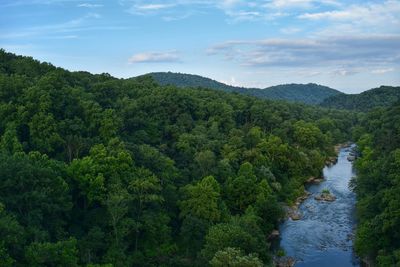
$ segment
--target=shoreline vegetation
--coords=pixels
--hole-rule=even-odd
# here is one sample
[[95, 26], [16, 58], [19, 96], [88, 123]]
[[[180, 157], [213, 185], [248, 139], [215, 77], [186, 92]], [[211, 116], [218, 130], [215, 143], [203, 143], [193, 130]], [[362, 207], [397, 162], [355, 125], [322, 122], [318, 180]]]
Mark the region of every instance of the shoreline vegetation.
[[[161, 86], [149, 77], [118, 79], [106, 73], [71, 72], [27, 57], [18, 56], [0, 49], [0, 234], [0, 258], [4, 266], [142, 266], [146, 267], [159, 266], [226, 266], [236, 262], [246, 266], [267, 266], [273, 264], [273, 255], [268, 238], [286, 215], [282, 204], [299, 205], [305, 198], [304, 182], [320, 182], [321, 171], [325, 165], [336, 162], [334, 145], [349, 140], [358, 140], [361, 156], [354, 161], [361, 175], [354, 183], [360, 200], [357, 205], [361, 226], [356, 237], [356, 250], [362, 255], [371, 255], [383, 263], [398, 261], [397, 204], [398, 146], [398, 131], [396, 109], [373, 111], [366, 120], [365, 114], [278, 101], [263, 100], [252, 97], [205, 89], [180, 88], [173, 86]], [[392, 210], [376, 208], [370, 211], [366, 207], [388, 207]], [[377, 223], [385, 229], [370, 229]], [[379, 182], [372, 179], [371, 174], [380, 176]], [[377, 124], [383, 132], [374, 130]]]
[[[285, 205], [285, 214], [284, 220], [290, 219], [295, 221], [297, 220], [301, 220], [301, 213], [299, 212], [299, 208], [302, 203], [312, 195], [312, 194], [305, 189], [303, 195], [300, 196], [294, 201], [294, 205], [290, 206]], [[284, 253], [280, 253], [279, 249], [274, 257], [274, 266], [279, 267], [291, 267], [296, 264], [296, 260], [292, 257], [284, 255]], [[344, 143], [338, 144], [333, 147], [335, 152], [336, 156], [329, 156], [325, 162], [325, 166], [330, 166], [336, 164], [338, 160], [338, 155], [341, 149], [348, 148], [351, 146], [352, 142], [349, 141]], [[328, 189], [324, 189], [321, 193], [316, 195], [314, 198], [319, 201], [324, 201], [331, 202], [336, 200], [336, 197], [330, 193]], [[306, 180], [304, 184], [305, 185], [319, 184], [324, 181], [324, 177], [323, 176], [319, 177], [311, 177]], [[274, 229], [269, 236], [269, 240], [277, 239], [281, 236], [279, 230]]]
[[[297, 197], [295, 201], [294, 200], [294, 205], [285, 207], [286, 213], [286, 218], [290, 218], [293, 220], [301, 220], [301, 215], [298, 211], [299, 206], [312, 194], [305, 189], [304, 192], [301, 196]], [[341, 148], [349, 148], [352, 142], [347, 142], [338, 144], [333, 147], [336, 154], [336, 156], [329, 156], [325, 162], [325, 166], [328, 166], [336, 164], [338, 159], [338, 154]], [[324, 176], [315, 177], [317, 176], [312, 176], [305, 181], [303, 185], [318, 184], [324, 181]], [[321, 194], [316, 196], [317, 200], [334, 201], [335, 197], [328, 192], [322, 192]]]
[[34, 266], [53, 265], [84, 266], [92, 264], [120, 266], [226, 266], [231, 261], [256, 266], [271, 264], [273, 256], [268, 238], [285, 214], [280, 203], [294, 203], [304, 192], [305, 177], [319, 177], [327, 157], [334, 155], [333, 144], [349, 139], [351, 126], [357, 119], [356, 114], [306, 105], [267, 100], [204, 89], [179, 88], [172, 86], [160, 86], [149, 77], [133, 79], [117, 79], [107, 74], [92, 75], [86, 72], [71, 72], [25, 57], [13, 55], [2, 50], [0, 54], [0, 180], [1, 195], [0, 229], [4, 237], [0, 245], [1, 256], [9, 266]]

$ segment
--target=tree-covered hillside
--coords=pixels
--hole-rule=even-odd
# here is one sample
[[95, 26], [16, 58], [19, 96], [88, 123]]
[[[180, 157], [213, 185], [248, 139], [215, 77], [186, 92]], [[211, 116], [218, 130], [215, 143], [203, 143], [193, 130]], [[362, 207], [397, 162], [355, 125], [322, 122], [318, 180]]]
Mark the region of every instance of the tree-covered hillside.
[[357, 200], [358, 198], [357, 208], [359, 223], [356, 236], [355, 247], [357, 253], [375, 266], [400, 266], [400, 102], [398, 102], [391, 107], [386, 109], [377, 109], [367, 115], [361, 122], [361, 126], [354, 128], [354, 136], [359, 139], [358, 144], [362, 157], [356, 161], [357, 173], [356, 186]]
[[228, 92], [234, 92], [266, 99], [284, 100], [286, 101], [303, 103], [308, 104], [319, 104], [325, 99], [337, 95], [341, 95], [342, 93], [334, 89], [328, 87], [315, 84], [290, 84], [274, 86], [263, 89], [253, 88], [246, 88], [227, 85], [208, 78], [197, 75], [177, 73], [167, 72], [157, 72], [148, 74], [161, 85], [172, 85], [180, 87], [206, 88]]
[[395, 103], [396, 101], [400, 100], [400, 87], [383, 86], [373, 89], [357, 94], [352, 95], [344, 94], [333, 96], [324, 100], [321, 104], [321, 106], [329, 108], [342, 109], [361, 111], [368, 111], [374, 108], [379, 107], [388, 107]]
[[349, 113], [296, 104], [288, 104], [210, 90], [189, 89], [158, 85], [149, 77], [125, 80], [114, 78], [107, 74], [95, 75], [85, 72], [72, 72], [0, 50], [0, 263], [4, 266], [228, 266], [234, 262], [240, 266], [262, 266], [271, 264], [271, 254], [267, 238], [283, 216], [281, 202], [292, 203], [304, 190], [303, 184], [306, 179], [320, 174], [326, 157], [333, 154], [332, 145], [347, 139], [355, 118]]

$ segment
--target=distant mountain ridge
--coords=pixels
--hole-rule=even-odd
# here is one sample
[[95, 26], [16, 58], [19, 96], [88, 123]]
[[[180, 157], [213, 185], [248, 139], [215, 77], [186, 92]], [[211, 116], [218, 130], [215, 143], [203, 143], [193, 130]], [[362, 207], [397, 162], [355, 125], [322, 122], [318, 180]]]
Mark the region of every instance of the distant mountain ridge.
[[269, 87], [264, 89], [256, 88], [248, 88], [232, 86], [204, 77], [198, 75], [167, 72], [152, 72], [154, 73], [145, 74], [152, 77], [155, 81], [161, 85], [173, 85], [179, 87], [191, 87], [198, 88], [196, 87], [206, 88], [228, 92], [233, 92], [267, 99], [282, 100], [317, 105], [321, 103], [326, 99], [330, 97], [345, 94], [337, 90], [324, 86], [312, 83], [306, 84], [288, 84]]
[[386, 86], [381, 86], [381, 87], [368, 90], [363, 92], [359, 94], [345, 94], [333, 96], [324, 100], [320, 105], [324, 107], [331, 108], [352, 110], [361, 111], [367, 111], [377, 107], [387, 107], [393, 105], [395, 102], [400, 101], [400, 87]]

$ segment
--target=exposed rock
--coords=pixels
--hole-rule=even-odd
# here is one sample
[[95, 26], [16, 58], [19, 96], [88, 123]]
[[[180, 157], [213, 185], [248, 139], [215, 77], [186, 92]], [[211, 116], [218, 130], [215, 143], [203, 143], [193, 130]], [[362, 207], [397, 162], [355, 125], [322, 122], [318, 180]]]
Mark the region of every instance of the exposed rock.
[[290, 214], [290, 218], [295, 221], [296, 220], [300, 220], [301, 219], [301, 215], [297, 212], [292, 212], [294, 213]]
[[277, 230], [273, 230], [269, 236], [268, 239], [272, 240], [270, 239], [275, 239], [279, 237], [280, 236], [280, 232]]
[[339, 144], [334, 146], [334, 149], [336, 153], [337, 155], [338, 153], [339, 152], [341, 148], [350, 148], [351, 146], [351, 142], [347, 142], [343, 144]]
[[336, 200], [336, 197], [333, 195], [329, 193], [322, 193], [318, 195], [313, 198], [318, 201], [323, 201], [332, 202]]
[[302, 217], [301, 216], [298, 210], [298, 206], [294, 205], [290, 207], [286, 206], [286, 214], [287, 218], [291, 218], [293, 220], [298, 220]]
[[311, 177], [308, 179], [307, 179], [306, 183], [321, 183], [323, 180], [323, 178]]
[[311, 183], [317, 178], [315, 177], [311, 177], [305, 181], [307, 182], [305, 183]]
[[348, 161], [354, 161], [355, 160], [355, 156], [350, 156], [350, 154], [347, 158]]
[[329, 166], [329, 165], [333, 165], [337, 163], [338, 159], [336, 156], [334, 157], [330, 157], [326, 160], [325, 164]]
[[287, 217], [292, 219], [293, 220], [299, 220], [301, 219], [301, 215], [298, 209], [302, 202], [308, 198], [311, 194], [311, 193], [305, 190], [304, 189], [304, 194], [296, 199], [293, 206], [289, 207], [286, 206], [285, 211], [286, 209], [286, 215]]
[[282, 257], [276, 258], [274, 260], [274, 265], [277, 267], [293, 267], [295, 265], [296, 261], [294, 258], [286, 256]]

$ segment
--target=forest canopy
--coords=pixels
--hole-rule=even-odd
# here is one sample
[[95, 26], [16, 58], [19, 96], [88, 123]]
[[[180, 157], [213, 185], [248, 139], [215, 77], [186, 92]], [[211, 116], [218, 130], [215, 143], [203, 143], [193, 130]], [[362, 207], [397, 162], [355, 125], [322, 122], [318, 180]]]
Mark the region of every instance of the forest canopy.
[[[238, 262], [245, 266], [271, 265], [271, 253], [268, 237], [283, 216], [283, 203], [291, 203], [304, 192], [304, 182], [311, 176], [319, 176], [327, 158], [334, 155], [333, 145], [351, 138], [350, 131], [357, 122], [359, 115], [345, 111], [329, 110], [318, 107], [259, 99], [252, 97], [204, 89], [179, 88], [172, 86], [160, 86], [152, 78], [118, 79], [106, 74], [95, 75], [85, 72], [73, 72], [0, 50], [0, 217], [0, 260], [4, 266], [223, 266], [231, 261]], [[360, 253], [378, 253], [375, 248], [360, 248]], [[360, 179], [359, 195], [368, 194]], [[388, 233], [397, 223], [393, 221], [387, 225]], [[395, 150], [390, 157], [397, 158]], [[383, 252], [382, 257], [393, 254]]]

